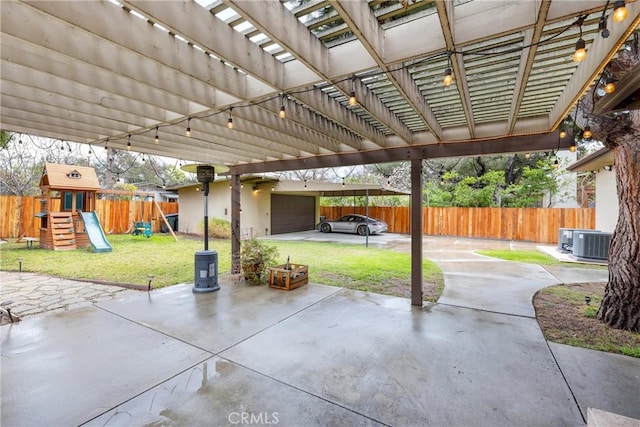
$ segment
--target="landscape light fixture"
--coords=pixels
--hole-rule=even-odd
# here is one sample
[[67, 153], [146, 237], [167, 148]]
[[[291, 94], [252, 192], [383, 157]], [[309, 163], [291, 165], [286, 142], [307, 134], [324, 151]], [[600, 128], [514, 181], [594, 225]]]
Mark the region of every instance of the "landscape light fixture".
[[614, 3], [613, 21], [617, 23], [621, 22], [626, 19], [627, 15], [628, 17], [628, 12], [625, 6], [625, 0], [616, 0]]
[[348, 102], [350, 106], [354, 106], [357, 105], [358, 102], [356, 97], [355, 86], [355, 77], [356, 76], [352, 77], [352, 89], [350, 93], [349, 100]]
[[189, 117], [187, 123], [187, 125], [186, 129], [185, 134], [186, 137], [191, 137], [191, 130], [190, 123], [191, 117]]

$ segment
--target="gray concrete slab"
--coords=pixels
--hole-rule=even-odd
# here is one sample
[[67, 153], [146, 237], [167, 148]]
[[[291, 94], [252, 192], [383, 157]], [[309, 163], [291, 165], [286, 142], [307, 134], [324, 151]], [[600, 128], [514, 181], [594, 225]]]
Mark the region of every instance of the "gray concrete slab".
[[570, 267], [559, 265], [550, 265], [545, 267], [545, 269], [554, 276], [562, 283], [573, 283], [596, 282], [607, 282], [609, 273], [607, 268], [588, 268]]
[[77, 425], [148, 389], [159, 382], [212, 356], [199, 349], [93, 307], [89, 307], [43, 317], [27, 319], [18, 323], [2, 326], [0, 330], [2, 345], [2, 411], [0, 423], [4, 426], [66, 426]]
[[261, 286], [252, 287], [241, 284], [220, 283], [221, 289], [216, 292], [196, 294], [191, 293], [192, 283], [159, 289], [148, 294], [132, 296], [123, 301], [105, 301], [97, 305], [123, 317], [189, 343], [213, 353], [217, 353], [252, 335], [257, 333], [340, 290], [340, 288], [310, 284], [296, 289], [290, 292]]
[[553, 343], [548, 343], [574, 394], [583, 413], [587, 412], [587, 408], [594, 408], [606, 411], [640, 420], [640, 359], [614, 354]]
[[213, 426], [258, 425], [303, 426], [321, 425], [336, 426], [375, 426], [380, 424], [368, 418], [250, 370], [224, 359], [214, 357], [110, 411], [102, 416], [89, 422], [86, 426], [106, 427], [153, 426], [167, 425], [172, 426]]
[[536, 291], [547, 286], [559, 283], [557, 279], [540, 266], [492, 259], [475, 255], [475, 258], [469, 256], [463, 261], [456, 259], [439, 260], [438, 264], [444, 272], [446, 286], [438, 302], [444, 304], [523, 316], [535, 317], [535, 311], [532, 304], [532, 299]]
[[583, 420], [542, 336], [535, 320], [467, 309], [438, 305], [408, 310], [408, 300], [380, 295], [344, 290], [223, 352], [222, 356], [258, 372], [390, 425], [514, 426], [533, 425], [582, 425]]

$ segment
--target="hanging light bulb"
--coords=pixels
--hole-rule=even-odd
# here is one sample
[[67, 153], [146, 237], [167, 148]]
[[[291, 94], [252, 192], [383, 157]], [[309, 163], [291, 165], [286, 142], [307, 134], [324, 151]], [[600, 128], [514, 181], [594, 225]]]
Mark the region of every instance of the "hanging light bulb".
[[569, 151], [573, 153], [574, 152], [576, 152], [577, 148], [576, 144], [574, 143], [576, 142], [572, 142], [570, 146], [569, 147]]
[[159, 144], [158, 127], [156, 127], [155, 137], [154, 140], [155, 144]]
[[576, 48], [574, 53], [573, 56], [573, 61], [575, 62], [579, 62], [583, 61], [586, 57], [586, 44], [584, 40], [585, 39], [579, 38], [576, 44]]
[[583, 138], [588, 139], [590, 139], [592, 136], [592, 132], [589, 125], [587, 125], [584, 130], [583, 133]]
[[450, 86], [453, 82], [452, 70], [451, 65], [451, 58], [452, 52], [448, 50], [447, 55], [448, 55], [447, 62], [447, 67], [445, 70], [443, 80], [443, 85], [446, 87]]
[[616, 88], [614, 80], [612, 77], [608, 77], [605, 81], [605, 84], [604, 89], [605, 93], [610, 94], [614, 92], [615, 92]]
[[358, 104], [355, 91], [352, 90], [350, 93], [349, 100], [349, 102], [348, 100], [350, 106], [354, 106]]
[[453, 82], [452, 69], [450, 68], [446, 68], [444, 75], [443, 81], [443, 85], [446, 87], [450, 86]]
[[565, 129], [564, 128], [560, 130], [559, 135], [560, 138], [563, 139], [567, 136], [567, 133]]
[[106, 139], [105, 142], [104, 149], [106, 150], [108, 149], [108, 145], [109, 139]]
[[598, 28], [603, 39], [604, 38], [608, 38], [610, 34], [610, 32], [607, 27], [607, 24], [605, 16], [602, 16], [599, 21]]
[[342, 183], [342, 187], [345, 187], [345, 181], [343, 178]]
[[127, 147], [127, 151], [130, 151], [132, 146], [131, 145], [130, 138], [131, 140], [131, 135], [129, 134], [128, 138]]
[[530, 152], [526, 152], [524, 156], [525, 158], [525, 159], [529, 160], [531, 156], [531, 153]]
[[191, 131], [190, 122], [191, 118], [189, 116], [187, 123], [186, 131], [185, 132], [185, 136], [187, 137], [191, 137]]
[[307, 181], [305, 178], [304, 183], [304, 188], [307, 189]]
[[621, 22], [626, 19], [627, 15], [628, 17], [628, 12], [625, 6], [625, 0], [615, 0], [614, 3], [613, 21], [617, 23]]
[[233, 129], [234, 125], [233, 126], [232, 109], [231, 107], [229, 111], [229, 116], [227, 124], [228, 129]]
[[557, 170], [559, 167], [559, 160], [556, 158], [554, 162], [553, 168]]
[[282, 104], [280, 108], [279, 115], [279, 116], [281, 119], [285, 119], [286, 117], [286, 111], [285, 107], [286, 95], [283, 94], [282, 97]]
[[358, 102], [356, 97], [355, 86], [355, 75], [352, 79], [352, 89], [349, 96], [349, 100], [348, 102], [350, 106], [354, 106], [357, 105]]

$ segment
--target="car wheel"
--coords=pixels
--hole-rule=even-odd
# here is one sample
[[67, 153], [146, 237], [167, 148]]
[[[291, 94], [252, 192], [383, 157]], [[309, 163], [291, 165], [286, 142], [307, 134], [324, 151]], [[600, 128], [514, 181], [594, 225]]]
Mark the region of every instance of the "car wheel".
[[362, 236], [366, 235], [367, 233], [366, 226], [364, 225], [359, 225], [357, 229], [357, 233]]
[[322, 225], [321, 223], [320, 231], [326, 233], [331, 232], [331, 226], [329, 224], [325, 223], [323, 223]]

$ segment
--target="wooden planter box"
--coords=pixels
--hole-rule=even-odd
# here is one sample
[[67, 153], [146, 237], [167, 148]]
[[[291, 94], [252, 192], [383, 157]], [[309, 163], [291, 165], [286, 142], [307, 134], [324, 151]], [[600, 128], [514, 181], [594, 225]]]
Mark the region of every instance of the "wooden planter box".
[[289, 270], [286, 265], [278, 265], [270, 268], [269, 279], [269, 286], [273, 288], [288, 290], [291, 290], [304, 285], [308, 283], [308, 266], [305, 265], [289, 263]]

